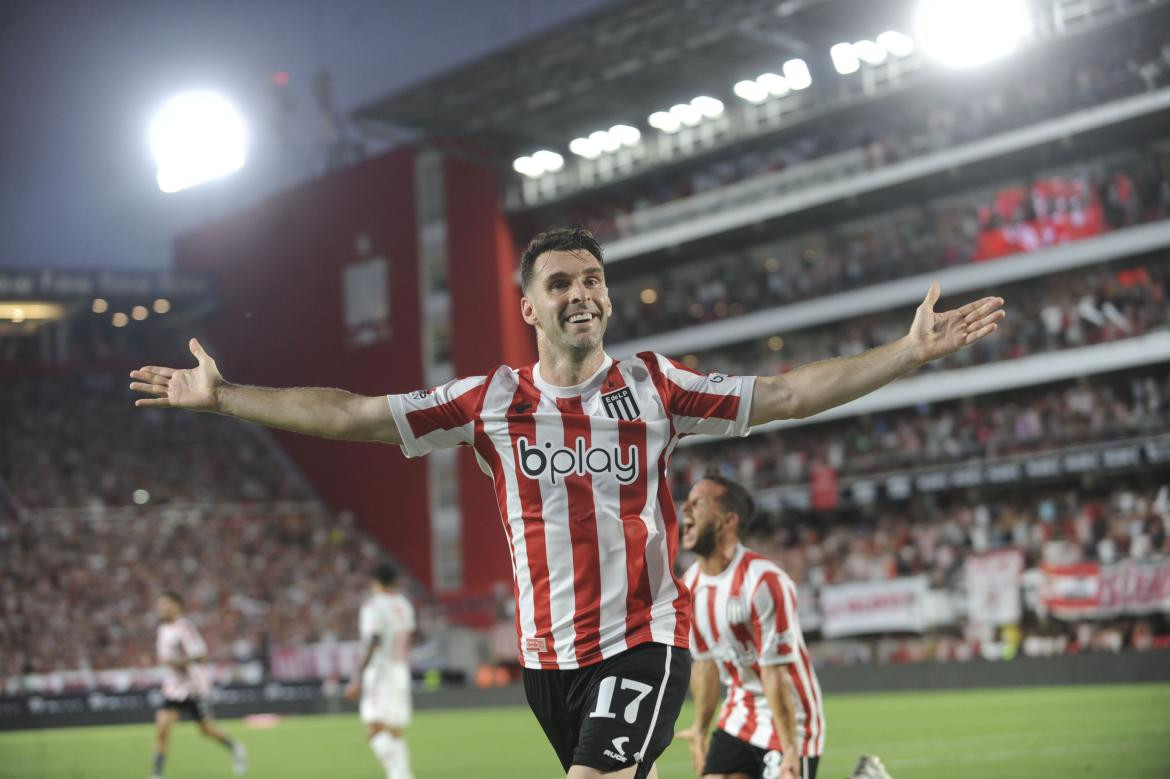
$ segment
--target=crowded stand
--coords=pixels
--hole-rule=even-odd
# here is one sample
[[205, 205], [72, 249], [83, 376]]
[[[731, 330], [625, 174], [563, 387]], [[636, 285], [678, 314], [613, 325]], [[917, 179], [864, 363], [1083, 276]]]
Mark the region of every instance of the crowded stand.
[[781, 485], [807, 483], [814, 468], [826, 465], [842, 477], [910, 469], [978, 458], [993, 459], [1087, 443], [1158, 434], [1168, 430], [1167, 405], [1170, 395], [1170, 374], [1164, 367], [1095, 377], [1064, 384], [1017, 389], [1010, 392], [920, 406], [762, 434], [734, 444], [719, 443], [679, 449], [672, 460], [676, 498], [712, 464], [726, 469], [751, 490]]
[[4, 576], [0, 625], [0, 675], [13, 676], [71, 669], [112, 669], [154, 665], [155, 597], [181, 582], [189, 615], [206, 639], [212, 662], [260, 659], [270, 646], [307, 644], [327, 638], [356, 638], [354, 615], [366, 594], [368, 571], [386, 555], [345, 513], [334, 519], [317, 504], [216, 505], [113, 509], [97, 514], [32, 512], [0, 527]]
[[[871, 170], [1126, 97], [1170, 86], [1170, 42], [1163, 30], [1133, 29], [1133, 47], [1086, 52], [1070, 63], [1058, 58], [1048, 63], [1037, 56], [1026, 79], [997, 79], [974, 86], [974, 90], [929, 91], [911, 104], [884, 113], [874, 112], [863, 123], [843, 122], [817, 128], [815, 132], [776, 142], [683, 171], [655, 176], [648, 182], [625, 185], [614, 200], [597, 199], [584, 206], [576, 205], [568, 216], [581, 220], [604, 240], [623, 238], [643, 231], [640, 217], [662, 204], [675, 202], [755, 177], [791, 169], [850, 151], [859, 152], [865, 169]], [[552, 222], [565, 215], [554, 212]]]
[[1170, 216], [1170, 146], [1159, 144], [1137, 154], [1087, 162], [973, 192], [812, 233], [755, 246], [738, 253], [678, 267], [669, 274], [640, 275], [610, 282], [616, 309], [608, 334], [619, 342], [784, 305], [912, 275], [1042, 249]]
[[[310, 495], [291, 470], [283, 465], [266, 435], [254, 427], [214, 415], [168, 414], [161, 410], [134, 408], [121, 373], [85, 372], [75, 376], [44, 376], [5, 381], [0, 387], [0, 418], [7, 420], [0, 430], [0, 479], [7, 483], [16, 502], [28, 509], [60, 507], [85, 508], [167, 503], [264, 502], [306, 500]], [[133, 442], [127, 446], [119, 445], [116, 459], [107, 455], [114, 442]]]
[[[922, 368], [926, 372], [991, 363], [1059, 350], [1113, 342], [1165, 328], [1170, 320], [1166, 295], [1170, 257], [1159, 257], [1156, 261], [1081, 269], [989, 291], [1009, 299], [1013, 313], [999, 325], [997, 336]], [[855, 354], [904, 336], [909, 322], [907, 312], [896, 310], [740, 344], [682, 356], [687, 365], [734, 375], [778, 375], [811, 361]]]

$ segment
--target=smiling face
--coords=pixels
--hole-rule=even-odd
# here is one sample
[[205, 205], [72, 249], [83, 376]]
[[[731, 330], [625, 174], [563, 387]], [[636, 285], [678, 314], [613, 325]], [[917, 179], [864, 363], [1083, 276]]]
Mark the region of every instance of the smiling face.
[[601, 348], [604, 333], [612, 308], [601, 263], [586, 250], [558, 250], [546, 252], [537, 258], [533, 267], [533, 277], [521, 301], [522, 317], [537, 330], [538, 342], [560, 354], [571, 354], [579, 358]]
[[682, 527], [683, 531], [682, 542], [684, 548], [702, 557], [708, 557], [715, 551], [723, 535], [729, 532], [735, 535], [738, 527], [738, 516], [724, 508], [721, 498], [727, 488], [707, 479], [702, 479], [694, 485], [682, 507], [683, 519]]

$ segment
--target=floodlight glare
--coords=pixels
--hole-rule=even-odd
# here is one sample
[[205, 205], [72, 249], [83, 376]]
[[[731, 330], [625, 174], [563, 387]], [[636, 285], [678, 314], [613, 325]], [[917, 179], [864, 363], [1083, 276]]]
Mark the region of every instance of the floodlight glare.
[[636, 128], [632, 126], [619, 124], [612, 126], [609, 130], [609, 135], [618, 140], [620, 144], [627, 146], [634, 146], [639, 142], [641, 135], [640, 131]]
[[667, 133], [675, 133], [680, 129], [681, 123], [677, 118], [668, 112], [662, 111], [658, 111], [649, 116], [648, 123], [653, 127]]
[[532, 154], [533, 161], [542, 168], [544, 172], [554, 172], [560, 170], [564, 165], [564, 158], [558, 153], [547, 150], [540, 150]]
[[676, 104], [670, 108], [670, 114], [676, 118], [679, 122], [685, 126], [692, 127], [697, 125], [702, 121], [703, 115], [698, 109], [688, 104]]
[[806, 88], [811, 85], [812, 79], [806, 63], [801, 59], [793, 59], [785, 62], [782, 68], [783, 74], [792, 90], [801, 90]]
[[871, 65], [877, 65], [883, 63], [887, 57], [887, 52], [884, 47], [873, 41], [867, 39], [858, 41], [853, 44], [853, 49], [859, 59]]
[[538, 177], [543, 174], [544, 170], [543, 166], [532, 157], [528, 156], [523, 156], [513, 161], [513, 169], [517, 172], [523, 175], [534, 178]]
[[736, 83], [733, 88], [734, 93], [739, 97], [751, 103], [758, 104], [764, 102], [768, 97], [768, 90], [755, 81], [751, 80], [744, 80]]
[[913, 39], [899, 32], [890, 30], [882, 33], [877, 36], [877, 43], [881, 45], [885, 50], [896, 57], [906, 57], [913, 53], [915, 49], [915, 43]]
[[620, 140], [607, 132], [599, 130], [590, 134], [589, 141], [597, 146], [601, 151], [609, 153], [616, 151], [620, 148], [621, 144]]
[[1025, 0], [921, 0], [915, 16], [916, 35], [927, 55], [945, 65], [956, 67], [972, 67], [986, 63], [1009, 54], [1031, 30], [1031, 22]]
[[588, 138], [575, 138], [569, 145], [569, 149], [573, 153], [588, 159], [593, 159], [601, 155], [601, 149]]
[[778, 74], [769, 72], [760, 75], [754, 82], [772, 96], [779, 97], [788, 94], [791, 90], [787, 80]]
[[245, 161], [246, 132], [241, 116], [226, 98], [210, 92], [191, 92], [179, 95], [168, 102], [153, 119], [150, 129], [150, 143], [158, 168], [157, 179], [160, 189], [166, 193], [173, 193], [231, 173], [242, 167]]
[[698, 96], [690, 101], [690, 105], [699, 111], [705, 118], [715, 118], [722, 114], [724, 110], [724, 104], [718, 99], [707, 96]]
[[830, 56], [835, 68], [839, 74], [845, 75], [857, 72], [860, 68], [860, 61], [853, 45], [849, 43], [838, 43], [830, 48]]

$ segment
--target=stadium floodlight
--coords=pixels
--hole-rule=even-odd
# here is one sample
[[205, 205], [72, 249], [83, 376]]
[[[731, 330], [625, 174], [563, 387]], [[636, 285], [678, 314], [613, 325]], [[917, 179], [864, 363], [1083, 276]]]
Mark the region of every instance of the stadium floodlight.
[[1025, 0], [921, 0], [915, 15], [916, 36], [928, 56], [942, 64], [953, 67], [972, 67], [984, 64], [1009, 54], [1031, 30], [1031, 22]]
[[781, 75], [770, 72], [761, 74], [755, 81], [757, 85], [766, 90], [769, 95], [776, 97], [780, 97], [788, 94], [791, 90], [787, 80]]
[[890, 30], [882, 33], [877, 36], [876, 42], [880, 45], [888, 52], [896, 57], [903, 58], [908, 56], [914, 52], [916, 45], [913, 39], [908, 36], [896, 31]]
[[641, 133], [637, 128], [632, 126], [619, 124], [611, 127], [608, 132], [611, 137], [617, 139], [620, 144], [626, 146], [633, 146], [637, 144], [641, 137]]
[[588, 138], [579, 137], [570, 142], [569, 148], [571, 152], [587, 159], [594, 159], [601, 155], [602, 151], [593, 141]]
[[544, 172], [543, 166], [530, 156], [523, 156], [514, 160], [513, 165], [513, 169], [520, 174], [533, 178], [541, 176]]
[[674, 116], [668, 112], [662, 111], [657, 111], [648, 117], [648, 123], [653, 127], [667, 133], [676, 133], [681, 127], [681, 122]]
[[222, 95], [200, 91], [181, 94], [167, 102], [153, 119], [149, 130], [150, 143], [158, 169], [157, 180], [160, 191], [174, 193], [231, 173], [241, 168], [245, 161], [246, 135], [244, 122], [235, 107]]
[[589, 140], [598, 147], [601, 151], [609, 153], [617, 151], [621, 145], [620, 139], [608, 132], [599, 130], [590, 134]]
[[743, 80], [736, 83], [733, 88], [734, 93], [739, 97], [751, 103], [756, 104], [763, 103], [769, 97], [769, 91], [754, 80]]
[[806, 88], [811, 85], [812, 81], [811, 75], [807, 65], [804, 60], [796, 58], [786, 61], [782, 68], [783, 74], [792, 90], [801, 90]]
[[844, 42], [833, 45], [830, 49], [830, 56], [834, 66], [838, 73], [844, 75], [852, 74], [860, 69], [860, 61], [858, 56], [854, 49], [853, 44]]
[[683, 104], [679, 103], [671, 107], [669, 111], [682, 125], [690, 127], [696, 126], [703, 120], [703, 115], [700, 110], [689, 104]]
[[564, 157], [558, 153], [547, 150], [540, 150], [531, 155], [534, 162], [541, 167], [542, 172], [554, 172], [563, 168], [564, 164]]
[[870, 65], [877, 65], [883, 63], [886, 59], [888, 54], [885, 48], [874, 41], [866, 39], [853, 43], [853, 50], [858, 58], [862, 61]]
[[721, 115], [724, 111], [724, 104], [720, 100], [708, 96], [702, 95], [696, 97], [690, 101], [690, 105], [701, 113], [706, 118], [715, 118]]

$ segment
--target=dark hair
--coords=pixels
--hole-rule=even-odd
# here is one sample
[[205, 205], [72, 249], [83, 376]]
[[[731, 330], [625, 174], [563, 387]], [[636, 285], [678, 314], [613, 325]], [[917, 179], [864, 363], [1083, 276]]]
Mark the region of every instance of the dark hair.
[[174, 602], [181, 607], [185, 606], [183, 599], [175, 590], [167, 590], [162, 593], [162, 596]]
[[724, 511], [737, 514], [739, 518], [739, 526], [741, 533], [747, 530], [754, 518], [756, 509], [755, 503], [748, 490], [741, 484], [724, 476], [718, 469], [707, 469], [702, 478], [713, 482], [721, 486], [724, 491], [718, 496], [718, 500]]
[[375, 567], [370, 575], [371, 579], [378, 581], [381, 585], [386, 587], [394, 585], [398, 578], [398, 572], [393, 566], [383, 563]]
[[553, 251], [587, 251], [604, 266], [601, 246], [591, 232], [581, 226], [574, 228], [559, 228], [541, 232], [532, 239], [521, 255], [520, 273], [522, 290], [526, 293], [533, 278], [535, 261], [543, 254]]

